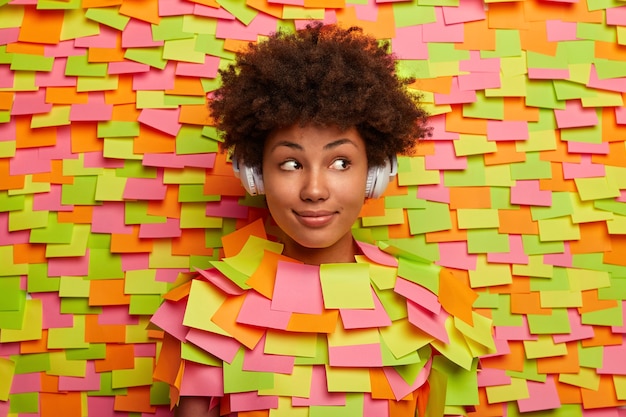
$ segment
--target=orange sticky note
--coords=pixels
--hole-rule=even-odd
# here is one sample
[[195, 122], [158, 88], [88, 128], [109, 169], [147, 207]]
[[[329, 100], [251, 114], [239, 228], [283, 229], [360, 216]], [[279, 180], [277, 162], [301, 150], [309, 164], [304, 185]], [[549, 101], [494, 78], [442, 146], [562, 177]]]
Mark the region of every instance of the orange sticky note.
[[211, 117], [207, 106], [203, 104], [201, 105], [186, 105], [180, 106], [179, 122], [184, 123], [198, 125], [211, 125], [214, 123]]
[[131, 1], [126, 1], [122, 2], [119, 12], [120, 14], [150, 23], [157, 24], [160, 22], [160, 18], [158, 8], [158, 3], [151, 0], [135, 0]]
[[541, 358], [536, 358], [537, 368], [537, 372], [543, 374], [556, 373], [554, 374], [567, 373], [576, 373], [580, 370], [578, 350], [577, 344], [573, 342], [566, 343], [567, 353], [566, 355]]
[[153, 244], [152, 240], [139, 238], [139, 225], [133, 225], [131, 234], [111, 234], [111, 253], [141, 253], [152, 252]]
[[590, 222], [579, 224], [580, 236], [580, 240], [570, 241], [570, 250], [572, 254], [594, 253], [603, 252], [611, 251], [611, 237], [608, 233], [605, 222]]
[[156, 380], [162, 381], [170, 384], [174, 384], [180, 371], [182, 364], [180, 357], [180, 341], [167, 333], [165, 333], [159, 356], [153, 375]]
[[87, 123], [73, 123], [70, 125], [71, 133], [71, 147], [73, 153], [98, 152], [102, 152], [105, 142], [97, 137], [97, 123], [85, 122]]
[[245, 298], [245, 293], [240, 296], [230, 297], [225, 301], [211, 318], [212, 321], [249, 349], [253, 349], [266, 332], [263, 329], [235, 322]]
[[95, 369], [98, 373], [122, 369], [134, 369], [134, 349], [133, 345], [109, 343], [106, 346], [106, 355], [105, 359], [97, 359], [94, 361]]
[[523, 162], [527, 159], [525, 153], [517, 151], [515, 142], [497, 142], [497, 151], [492, 153], [484, 154], [483, 157], [485, 165], [489, 166], [492, 165], [497, 165], [508, 164], [518, 162]]
[[57, 127], [45, 127], [34, 129], [30, 129], [31, 116], [15, 116], [16, 124], [16, 148], [33, 148], [51, 146], [56, 145], [57, 133]]
[[139, 136], [134, 141], [133, 148], [133, 152], [138, 154], [151, 153], [174, 153], [176, 148], [176, 142], [173, 137], [165, 133], [141, 124]]
[[499, 223], [498, 232], [504, 234], [523, 234], [538, 235], [538, 223], [532, 220], [532, 214], [529, 207], [525, 206], [515, 210], [511, 209], [512, 210], [504, 209], [498, 210]]
[[263, 239], [267, 239], [262, 219], [258, 219], [246, 226], [222, 237], [222, 241], [225, 257], [230, 257], [239, 253], [247, 241], [250, 236], [255, 236]]
[[450, 195], [450, 208], [453, 209], [460, 209], [458, 208], [468, 209], [491, 208], [491, 193], [489, 187], [452, 187], [449, 189]]
[[21, 189], [24, 187], [25, 181], [25, 175], [11, 175], [9, 169], [9, 159], [4, 158], [0, 160], [0, 191], [4, 190]]
[[24, 14], [18, 37], [19, 41], [24, 42], [48, 44], [58, 44], [60, 40], [61, 31], [63, 24], [65, 13], [63, 10], [51, 10], [49, 9], [41, 10], [34, 7], [25, 7]]
[[[0, 110], [10, 110], [13, 104], [14, 97], [15, 93], [13, 92], [0, 92]], [[49, 86], [48, 89], [50, 88]]]
[[172, 238], [172, 250], [171, 248], [172, 255], [181, 255], [212, 256], [216, 253], [214, 248], [206, 247], [205, 230], [201, 229], [181, 229], [181, 236], [177, 238]]
[[175, 77], [174, 82], [174, 88], [170, 90], [165, 91], [166, 94], [174, 95], [205, 96], [206, 94], [204, 91], [201, 80], [200, 78], [192, 77]]
[[106, 280], [93, 280], [90, 282], [89, 305], [92, 306], [120, 305], [126, 305], [130, 304], [130, 295], [126, 295], [124, 292], [125, 279], [108, 279]]
[[126, 330], [124, 325], [117, 325], [111, 324], [103, 325], [99, 324], [97, 315], [90, 314], [85, 316], [85, 341], [89, 343], [124, 343], [126, 338]]
[[337, 324], [338, 314], [338, 310], [328, 310], [319, 315], [304, 314], [298, 313], [292, 313], [287, 326], [287, 331], [311, 333], [325, 333], [329, 334], [335, 331]]
[[82, 417], [82, 411], [83, 407], [82, 400], [82, 394], [79, 392], [49, 393], [44, 392], [39, 394], [40, 411], [41, 415], [58, 415], [59, 410], [63, 410], [63, 417]]
[[453, 275], [452, 272], [444, 268], [442, 268], [439, 274], [439, 288], [438, 297], [441, 304], [447, 312], [473, 326], [472, 309], [473, 304], [479, 296], [467, 285]]
[[58, 212], [58, 221], [61, 223], [92, 224], [93, 206], [74, 206], [72, 211], [66, 212]]
[[606, 407], [614, 407], [626, 405], [626, 401], [620, 400], [617, 399], [615, 388], [612, 375], [600, 375], [600, 383], [597, 390], [593, 390], [582, 388], [581, 389], [583, 404], [584, 409], [596, 409]]
[[142, 413], [151, 413], [153, 414], [157, 411], [155, 406], [150, 405], [150, 386], [142, 386], [138, 387], [131, 387], [127, 388], [127, 395], [116, 395], [114, 403], [114, 410], [119, 411]]
[[22, 263], [36, 264], [41, 263], [45, 263], [46, 261], [45, 253], [46, 249], [46, 244], [41, 244], [17, 243], [13, 245], [13, 262], [17, 264]]

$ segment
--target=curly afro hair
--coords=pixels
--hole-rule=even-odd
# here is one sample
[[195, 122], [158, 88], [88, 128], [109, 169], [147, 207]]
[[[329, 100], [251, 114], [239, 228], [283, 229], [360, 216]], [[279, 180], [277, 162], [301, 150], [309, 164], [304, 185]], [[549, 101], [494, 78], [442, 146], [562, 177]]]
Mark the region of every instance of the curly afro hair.
[[354, 126], [365, 141], [369, 166], [382, 165], [390, 155], [410, 153], [417, 141], [429, 133], [426, 123], [428, 115], [419, 103], [419, 97], [406, 87], [414, 80], [400, 78], [395, 72], [395, 57], [388, 53], [388, 44], [365, 34], [357, 27], [345, 29], [335, 25], [323, 25], [317, 22], [293, 33], [278, 32], [265, 41], [249, 45], [246, 50], [238, 54], [233, 64], [220, 71], [222, 84], [209, 102], [209, 108], [217, 126], [222, 132], [225, 148], [234, 150], [235, 157], [254, 167], [261, 168], [265, 138], [276, 129], [297, 125], [335, 126], [343, 130]]

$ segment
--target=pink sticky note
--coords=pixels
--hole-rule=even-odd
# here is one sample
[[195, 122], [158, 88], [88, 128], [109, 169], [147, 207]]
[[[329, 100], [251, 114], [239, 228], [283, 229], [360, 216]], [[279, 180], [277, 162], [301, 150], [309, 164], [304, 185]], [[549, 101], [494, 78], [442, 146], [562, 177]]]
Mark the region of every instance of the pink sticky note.
[[620, 92], [626, 92], [626, 77], [616, 78], [600, 79], [598, 75], [594, 65], [592, 65], [590, 73], [589, 80], [587, 84], [588, 87], [611, 91]]
[[387, 400], [380, 399], [376, 399], [372, 398], [371, 394], [365, 392], [363, 399], [363, 417], [389, 417], [389, 406]]
[[534, 411], [548, 410], [560, 408], [561, 404], [554, 380], [552, 375], [547, 375], [545, 382], [540, 382], [529, 380], [526, 381], [528, 388], [529, 398], [516, 400], [520, 412], [523, 413]]
[[242, 369], [245, 371], [268, 372], [284, 374], [291, 374], [293, 371], [295, 357], [291, 356], [267, 354], [264, 353], [265, 343], [265, 334], [253, 350], [246, 350], [244, 356]]
[[74, 40], [75, 46], [81, 48], [116, 48], [117, 46], [119, 31], [108, 26], [104, 26], [99, 30], [97, 35], [79, 37]]
[[[459, 68], [461, 71], [474, 72], [500, 73], [500, 58], [482, 58], [480, 55], [480, 51], [470, 51], [470, 59], [466, 60], [459, 60]], [[456, 9], [456, 7], [452, 8], [453, 7], [447, 8], [444, 7], [444, 14], [446, 9]], [[481, 4], [481, 8], [483, 7]]]
[[420, 285], [400, 277], [398, 277], [394, 289], [396, 293], [419, 305], [423, 308], [434, 314], [438, 314], [441, 310], [441, 306], [436, 295], [424, 287]]
[[120, 324], [129, 325], [135, 325], [139, 323], [139, 316], [129, 315], [128, 312], [128, 306], [124, 305], [113, 305], [111, 306], [103, 306], [101, 312], [98, 317], [98, 323], [102, 325], [116, 325]]
[[132, 226], [125, 224], [125, 206], [124, 202], [106, 202], [101, 205], [93, 207], [92, 233], [106, 233], [131, 234], [133, 229]]
[[315, 265], [310, 265], [279, 261], [277, 268], [276, 279], [271, 304], [271, 309], [275, 311], [318, 315], [323, 312], [323, 298], [319, 272], [319, 267]]
[[622, 6], [618, 7], [606, 8], [606, 24], [609, 25], [622, 26], [626, 26], [626, 6]]
[[184, 341], [189, 330], [190, 329], [182, 324], [187, 303], [184, 301], [176, 302], [165, 300], [153, 315], [150, 321], [160, 328], [173, 336], [179, 340]]
[[370, 260], [378, 264], [386, 266], [394, 267], [398, 267], [398, 260], [393, 256], [384, 252], [374, 245], [364, 242], [356, 241], [357, 245], [363, 254]]
[[569, 69], [560, 69], [538, 68], [528, 68], [528, 79], [560, 79], [564, 80], [569, 79], [570, 75]]
[[595, 143], [589, 143], [569, 141], [567, 143], [567, 148], [569, 153], [585, 153], [592, 154], [609, 155], [609, 142]]
[[450, 93], [448, 94], [435, 93], [434, 98], [435, 104], [439, 105], [450, 104], [455, 104], [472, 103], [476, 101], [476, 92], [473, 90], [461, 90], [459, 86], [459, 81], [457, 77], [453, 77], [451, 85]]
[[28, 115], [45, 113], [49, 113], [52, 108], [52, 104], [46, 102], [45, 98], [46, 92], [44, 88], [33, 92], [27, 91], [20, 92], [15, 95], [11, 111], [11, 115]]
[[[41, 390], [41, 376], [39, 372], [33, 372], [22, 374], [18, 373], [14, 374], [10, 390], [10, 394], [17, 394], [24, 393], [37, 392]], [[19, 342], [14, 344], [19, 345]], [[19, 352], [15, 352], [16, 354]]]
[[152, 344], [146, 343], [145, 344], [137, 343], [138, 344], [134, 344], [133, 349], [134, 355], [137, 357], [155, 357], [156, 353], [156, 344]]
[[510, 385], [511, 381], [511, 377], [506, 374], [506, 370], [502, 369], [488, 368], [484, 368], [479, 370], [477, 374], [477, 382], [479, 387], [495, 386], [504, 385]]
[[547, 35], [547, 39], [549, 42], [570, 41], [577, 40], [577, 22], [567, 22], [559, 20], [547, 20], [546, 23]]
[[123, 198], [126, 200], [148, 200], [161, 201], [165, 199], [167, 187], [163, 182], [163, 171], [159, 169], [155, 178], [134, 178], [132, 177], [127, 179], [123, 194]]
[[569, 246], [569, 242], [564, 242], [564, 253], [544, 254], [543, 259], [544, 263], [550, 265], [564, 267], [573, 267], [573, 258]]
[[182, 231], [180, 228], [180, 219], [172, 218], [167, 218], [165, 223], [145, 223], [140, 225], [139, 230], [139, 237], [143, 239], [144, 238], [174, 238], [182, 236]]
[[196, 3], [193, 10], [193, 14], [199, 16], [209, 17], [217, 19], [228, 20], [233, 20], [236, 18], [222, 7], [218, 8], [207, 6], [200, 4]]
[[382, 367], [382, 356], [380, 344], [366, 344], [364, 345], [336, 346], [329, 346], [328, 352], [330, 365], [340, 367]]
[[174, 109], [143, 109], [138, 117], [138, 121], [146, 125], [168, 134], [172, 136], [176, 136], [182, 126], [179, 121], [180, 108]]
[[[152, 26], [150, 23], [142, 21], [138, 19], [130, 19], [122, 33], [122, 48], [126, 49], [130, 48], [151, 47], [156, 47], [165, 44], [162, 40], [153, 41], [152, 30]], [[175, 0], [171, 1], [159, 1], [159, 14], [163, 16], [167, 5], [178, 5], [178, 12], [181, 13], [184, 9], [184, 5], [188, 5], [189, 10], [193, 9], [192, 3]]]
[[[124, 253], [120, 254], [121, 258], [122, 270], [124, 271], [137, 270], [150, 269], [150, 253]], [[157, 276], [160, 270], [161, 272], [164, 269], [157, 270]]]
[[521, 235], [509, 234], [509, 252], [487, 253], [487, 262], [492, 263], [519, 264], [527, 265], [529, 261], [528, 255], [524, 251], [523, 241]]
[[197, 396], [218, 397], [223, 396], [223, 369], [220, 367], [209, 366], [196, 363], [188, 360], [185, 364], [185, 371], [181, 383], [180, 396]]
[[468, 254], [467, 241], [458, 241], [456, 242], [440, 242], [438, 245], [440, 254], [440, 258], [436, 263], [439, 265], [451, 268], [466, 270], [475, 270], [476, 268], [477, 255]]
[[500, 88], [501, 84], [500, 73], [484, 72], [475, 72], [468, 74], [463, 74], [458, 76], [459, 89], [463, 91], [474, 91], [495, 88]]
[[415, 380], [412, 384], [408, 384], [395, 368], [391, 367], [384, 367], [383, 369], [396, 400], [403, 398], [410, 393], [415, 391], [425, 383], [429, 376], [432, 364], [432, 359], [429, 359], [417, 376]]
[[232, 338], [193, 328], [190, 328], [185, 339], [209, 353], [226, 362], [231, 363], [239, 350], [241, 346], [239, 342]]
[[0, 67], [0, 88], [11, 88], [13, 87], [14, 75], [14, 71], [11, 70], [9, 65], [3, 65], [1, 66]]
[[412, 25], [414, 26], [400, 27], [396, 28], [396, 37], [391, 40], [392, 52], [400, 59], [428, 59], [428, 46], [423, 40], [423, 30], [421, 25]]
[[202, 277], [227, 294], [232, 295], [241, 295], [244, 291], [232, 281], [229, 279], [218, 270], [213, 268], [207, 270], [203, 270], [196, 268], [194, 268]]
[[142, 165], [147, 166], [175, 168], [193, 167], [210, 169], [214, 167], [216, 157], [216, 153], [210, 153], [181, 155], [166, 153], [145, 153], [142, 160]]
[[553, 334], [552, 337], [555, 344], [586, 339], [594, 337], [594, 327], [590, 325], [586, 325], [582, 324], [582, 319], [577, 309], [571, 308], [568, 311], [568, 316], [570, 324], [570, 334]]
[[249, 207], [239, 204], [239, 198], [237, 197], [222, 196], [219, 202], [207, 202], [206, 207], [206, 215], [212, 217], [234, 218], [241, 219], [248, 219]]
[[284, 330], [286, 329], [291, 316], [291, 312], [278, 311], [271, 308], [272, 301], [266, 298], [253, 290], [248, 290], [244, 301], [236, 321], [240, 323], [261, 327]]
[[9, 213], [4, 211], [4, 213], [0, 212], [0, 245], [9, 245], [29, 243], [30, 235], [30, 230], [17, 231], [13, 231], [9, 233], [8, 223]]
[[310, 390], [310, 394], [308, 398], [294, 397], [292, 399], [292, 405], [297, 407], [300, 406], [312, 406], [316, 405], [323, 406], [346, 406], [346, 400], [345, 393], [337, 392], [328, 392], [325, 366], [313, 366]]
[[64, 57], [55, 58], [51, 71], [45, 72], [37, 72], [35, 76], [35, 84], [39, 87], [69, 87], [77, 85], [77, 77], [73, 76], [66, 76], [65, 73], [67, 59]]
[[218, 20], [217, 22], [216, 37], [222, 39], [232, 39], [246, 41], [257, 41], [259, 35], [269, 35], [276, 31], [276, 27], [277, 19], [269, 14], [259, 13], [254, 17], [252, 21], [245, 25], [238, 20]]
[[16, 149], [15, 154], [9, 161], [9, 175], [27, 175], [41, 173], [47, 173], [51, 172], [51, 162], [49, 161], [39, 159], [39, 153], [37, 148], [25, 148], [21, 149]]
[[0, 29], [0, 45], [6, 45], [8, 44], [17, 42], [19, 37], [20, 29], [19, 27], [14, 27], [10, 28], [4, 28]]
[[566, 128], [577, 127], [594, 126], [598, 124], [598, 117], [596, 112], [596, 108], [583, 108], [580, 100], [568, 100], [566, 103], [566, 109], [564, 110], [555, 109], [554, 112], [558, 128]]
[[260, 395], [257, 392], [253, 391], [252, 392], [234, 393], [230, 393], [230, 407], [231, 411], [236, 413], [239, 412], [259, 410], [265, 410], [278, 408], [278, 396]]
[[510, 121], [488, 120], [487, 125], [487, 139], [497, 141], [508, 141], [527, 140], [529, 136], [527, 121]]
[[41, 300], [43, 311], [43, 322], [42, 327], [43, 329], [58, 328], [69, 328], [74, 326], [73, 316], [70, 314], [61, 314], [61, 300], [57, 293], [49, 292], [51, 293], [31, 293], [32, 298]]
[[464, 40], [464, 25], [461, 23], [448, 23], [444, 18], [442, 7], [435, 7], [436, 22], [423, 24], [423, 39], [425, 43], [436, 42], [441, 42], [462, 43]]
[[79, 377], [59, 376], [58, 387], [60, 391], [98, 391], [100, 388], [100, 374], [95, 372], [95, 363], [92, 361], [86, 361], [86, 372], [85, 377]]
[[49, 57], [54, 57], [58, 58], [60, 57], [77, 56], [84, 55], [87, 49], [82, 47], [77, 47], [76, 42], [79, 38], [75, 40], [70, 40], [62, 41], [56, 44], [52, 45], [44, 45], [44, 56]]
[[626, 345], [616, 345], [604, 346], [603, 355], [603, 366], [597, 370], [597, 374], [609, 374], [626, 375], [626, 362], [624, 359], [626, 356]]
[[206, 55], [204, 63], [201, 64], [184, 62], [178, 62], [176, 68], [176, 75], [209, 78], [216, 78], [218, 71], [220, 62], [220, 58], [216, 57], [217, 56]]
[[483, 0], [462, 0], [458, 2], [458, 6], [452, 7], [442, 7], [443, 17], [446, 24], [451, 24], [475, 21], [484, 20], [485, 16], [485, 6]]
[[428, 170], [463, 170], [467, 168], [467, 157], [457, 157], [455, 151], [453, 141], [434, 141], [435, 154], [431, 155], [425, 155], [425, 168]]
[[429, 117], [428, 121], [428, 125], [432, 130], [432, 137], [428, 139], [435, 141], [446, 141], [459, 139], [460, 136], [458, 132], [452, 132], [446, 131], [446, 122], [445, 115], [437, 115]]
[[440, 173], [440, 180], [438, 184], [428, 185], [419, 185], [417, 192], [417, 198], [432, 201], [444, 203], [450, 203], [450, 189], [445, 186], [444, 176], [444, 172], [442, 170]]
[[377, 20], [379, 11], [376, 2], [369, 2], [369, 1], [364, 4], [353, 4], [356, 13], [357, 19], [371, 22], [375, 22]]
[[375, 327], [385, 327], [391, 325], [391, 321], [383, 306], [375, 292], [372, 289], [372, 295], [374, 302], [374, 309], [340, 309], [340, 314], [343, 326], [346, 329], [368, 328]]
[[552, 195], [550, 191], [542, 190], [540, 188], [539, 180], [517, 180], [515, 186], [511, 187], [511, 204], [522, 205], [544, 206], [549, 207], [552, 203]]
[[104, 93], [89, 93], [89, 102], [86, 104], [72, 104], [70, 108], [69, 120], [73, 122], [88, 121], [106, 121], [110, 120], [112, 116], [113, 106], [105, 102]]
[[445, 326], [446, 318], [450, 315], [443, 309], [438, 313], [434, 313], [408, 299], [407, 300], [407, 309], [409, 322], [426, 333], [445, 343], [449, 343], [449, 338]]
[[81, 257], [58, 257], [48, 259], [48, 277], [73, 276], [87, 276], [89, 272], [89, 249], [87, 249], [86, 255]]
[[566, 179], [582, 178], [603, 177], [605, 176], [605, 166], [601, 164], [596, 164], [592, 162], [591, 155], [581, 155], [581, 161], [577, 164], [575, 163], [563, 162], [563, 178]]
[[515, 341], [532, 340], [537, 340], [539, 336], [531, 334], [529, 329], [527, 317], [524, 314], [522, 317], [522, 326], [495, 326], [495, 337], [500, 340], [511, 340]]
[[103, 397], [95, 396], [87, 396], [87, 415], [90, 417], [126, 417], [128, 414], [128, 412], [114, 411], [115, 397], [111, 396], [101, 396]]
[[142, 63], [130, 61], [124, 61], [122, 62], [112, 62], [108, 63], [108, 68], [107, 73], [112, 75], [117, 74], [131, 74], [145, 72], [149, 71], [150, 66]]
[[82, 155], [84, 155], [84, 164], [83, 164], [85, 168], [109, 168], [113, 169], [118, 168], [124, 168], [124, 160], [104, 157], [103, 152], [86, 152]]
[[138, 91], [157, 91], [174, 89], [175, 83], [175, 64], [169, 61], [165, 68], [161, 69], [150, 67], [149, 71], [138, 73], [133, 76], [132, 89]]

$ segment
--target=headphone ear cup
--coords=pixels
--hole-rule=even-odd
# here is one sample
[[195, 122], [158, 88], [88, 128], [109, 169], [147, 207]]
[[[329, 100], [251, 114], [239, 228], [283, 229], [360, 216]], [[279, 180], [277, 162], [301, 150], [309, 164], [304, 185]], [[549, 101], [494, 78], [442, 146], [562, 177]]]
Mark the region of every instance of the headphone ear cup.
[[244, 163], [240, 163], [239, 160], [233, 159], [233, 169], [235, 176], [241, 180], [243, 186], [251, 196], [264, 194], [264, 185], [262, 175], [257, 168], [248, 166]]
[[397, 174], [397, 159], [395, 155], [385, 161], [384, 165], [370, 167], [368, 171], [365, 194], [367, 198], [378, 198], [384, 193], [389, 183]]

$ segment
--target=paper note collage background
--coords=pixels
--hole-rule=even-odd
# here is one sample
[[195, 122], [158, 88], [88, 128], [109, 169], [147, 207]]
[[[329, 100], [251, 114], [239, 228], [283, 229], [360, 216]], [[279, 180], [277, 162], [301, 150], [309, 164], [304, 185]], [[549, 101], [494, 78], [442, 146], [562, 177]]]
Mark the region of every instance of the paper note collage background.
[[149, 318], [177, 277], [220, 257], [221, 236], [265, 214], [260, 200], [246, 197], [219, 148], [219, 138], [206, 111], [207, 94], [218, 85], [217, 69], [232, 60], [235, 49], [279, 29], [304, 25], [308, 18], [361, 26], [381, 39], [389, 39], [402, 73], [419, 78], [415, 84], [432, 116], [433, 138], [420, 144], [414, 157], [400, 159], [400, 174], [383, 198], [368, 203], [362, 212], [360, 235], [394, 243], [410, 254], [446, 266], [478, 292], [477, 311], [493, 318], [498, 352], [485, 359], [478, 390], [481, 403], [470, 416], [520, 415], [617, 416], [626, 400], [626, 354], [624, 312], [626, 293], [626, 127], [626, 6], [615, 0], [486, 2], [475, 0], [374, 1], [370, 0], [17, 0], [0, 2], [0, 416], [169, 416], [167, 387], [151, 378], [161, 332], [148, 326]]

